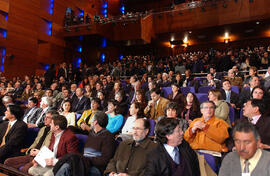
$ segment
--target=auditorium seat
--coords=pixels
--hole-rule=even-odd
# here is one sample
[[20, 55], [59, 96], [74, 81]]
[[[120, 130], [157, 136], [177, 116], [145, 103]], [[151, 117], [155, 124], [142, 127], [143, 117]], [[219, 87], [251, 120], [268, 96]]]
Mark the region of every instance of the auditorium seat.
[[197, 93], [195, 94], [198, 99], [200, 103], [204, 103], [203, 102], [208, 100], [208, 94], [206, 93]]
[[198, 93], [208, 93], [209, 89], [210, 90], [214, 88], [210, 86], [203, 86], [198, 88]]
[[75, 134], [76, 136], [79, 140], [79, 150], [82, 154], [83, 152], [83, 151], [86, 140], [88, 137], [87, 135], [79, 134]]
[[162, 90], [164, 94], [162, 95], [166, 98], [167, 98], [169, 94], [173, 93], [172, 92], [172, 88], [170, 87], [163, 87]]
[[237, 86], [231, 86], [231, 90], [236, 93], [239, 94], [239, 87]]
[[180, 90], [181, 88], [181, 92], [185, 95], [186, 95], [190, 92], [195, 93], [195, 88], [193, 87], [181, 87]]

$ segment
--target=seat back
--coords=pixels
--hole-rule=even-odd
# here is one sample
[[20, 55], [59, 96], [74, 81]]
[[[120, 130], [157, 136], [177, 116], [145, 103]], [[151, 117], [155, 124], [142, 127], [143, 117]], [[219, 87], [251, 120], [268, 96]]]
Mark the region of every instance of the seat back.
[[236, 93], [239, 94], [239, 87], [237, 86], [231, 86], [231, 90]]
[[231, 126], [234, 126], [235, 118], [235, 112], [234, 108], [230, 106], [229, 111], [229, 115]]
[[79, 141], [79, 150], [82, 154], [83, 152], [84, 146], [86, 141], [88, 137], [87, 135], [79, 134], [75, 134]]
[[38, 134], [38, 133], [40, 129], [41, 128], [28, 128], [27, 131], [27, 136], [26, 134], [27, 138], [26, 136], [25, 147], [23, 148], [27, 148], [30, 147], [33, 143]]
[[203, 102], [208, 100], [208, 94], [204, 93], [197, 93], [195, 94], [198, 99], [200, 103], [204, 103]]
[[164, 97], [167, 98], [168, 96], [168, 95], [172, 93], [172, 88], [170, 87], [163, 87], [162, 90], [164, 94]]
[[204, 156], [204, 158], [211, 168], [215, 173], [218, 173], [219, 167], [218, 165], [217, 167], [216, 161], [214, 156], [210, 154], [199, 152], [198, 153]]
[[181, 92], [185, 95], [186, 95], [190, 92], [195, 93], [195, 88], [193, 87], [181, 87], [180, 90], [181, 88]]
[[155, 120], [151, 119], [149, 119], [150, 125], [150, 130], [148, 136], [154, 136], [154, 132], [156, 123]]
[[210, 86], [203, 86], [198, 88], [198, 93], [208, 93], [209, 90], [214, 88]]

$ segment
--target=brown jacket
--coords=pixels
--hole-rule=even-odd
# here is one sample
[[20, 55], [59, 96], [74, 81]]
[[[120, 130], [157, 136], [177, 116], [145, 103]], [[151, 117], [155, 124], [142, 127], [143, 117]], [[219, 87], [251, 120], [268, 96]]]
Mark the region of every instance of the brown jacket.
[[165, 112], [164, 111], [166, 107], [169, 102], [169, 100], [165, 98], [161, 97], [160, 98], [160, 99], [157, 105], [156, 110], [155, 110], [154, 106], [151, 106], [149, 110], [149, 107], [147, 106], [144, 110], [145, 115], [152, 119], [154, 119], [156, 122], [158, 119], [158, 118], [165, 115]]

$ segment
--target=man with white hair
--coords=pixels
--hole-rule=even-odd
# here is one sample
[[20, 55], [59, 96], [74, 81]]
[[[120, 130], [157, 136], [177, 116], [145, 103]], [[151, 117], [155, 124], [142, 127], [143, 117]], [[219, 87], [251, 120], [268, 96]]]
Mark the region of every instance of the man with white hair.
[[27, 124], [28, 128], [36, 128], [36, 127], [40, 128], [44, 126], [44, 120], [46, 113], [47, 112], [52, 109], [51, 108], [53, 101], [52, 103], [52, 98], [46, 97], [42, 97], [41, 101], [40, 106], [42, 109], [42, 110], [38, 116], [36, 122], [34, 123], [29, 123]]
[[162, 81], [158, 84], [160, 84], [160, 87], [169, 87], [171, 83], [168, 79], [168, 74], [164, 72], [162, 75]]

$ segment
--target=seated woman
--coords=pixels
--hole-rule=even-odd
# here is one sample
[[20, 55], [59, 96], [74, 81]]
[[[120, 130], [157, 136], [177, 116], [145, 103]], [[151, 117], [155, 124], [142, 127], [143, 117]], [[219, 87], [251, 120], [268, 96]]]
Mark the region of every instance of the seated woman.
[[118, 112], [118, 104], [119, 104], [116, 100], [112, 99], [108, 101], [108, 111], [106, 113], [108, 116], [108, 126], [107, 124], [106, 129], [110, 131], [111, 133], [115, 133], [120, 130], [121, 127], [123, 123], [123, 115]]
[[192, 120], [196, 118], [201, 117], [200, 106], [200, 104], [195, 94], [190, 92], [186, 95], [186, 103], [183, 113], [182, 117], [188, 121], [190, 124]]
[[229, 104], [228, 106], [227, 102], [223, 101], [222, 98], [220, 90], [216, 89], [213, 89], [209, 90], [208, 96], [209, 100], [214, 102], [216, 107], [215, 112], [215, 116], [218, 118], [222, 119], [228, 123], [230, 126], [231, 122], [230, 124], [229, 113]]
[[65, 116], [67, 120], [68, 123], [67, 126], [75, 126], [76, 116], [74, 112], [70, 112], [71, 108], [71, 104], [70, 100], [64, 100], [62, 104], [61, 111], [59, 114]]
[[182, 129], [184, 133], [187, 129], [189, 125], [187, 120], [183, 119], [181, 116], [181, 112], [179, 106], [176, 102], [171, 102], [169, 103], [168, 103], [165, 109], [165, 112], [166, 116], [164, 117], [159, 118], [159, 120], [163, 119], [164, 118], [174, 118], [178, 120], [179, 121], [179, 125]]
[[142, 90], [137, 90], [135, 96], [134, 102], [131, 103], [134, 103], [135, 102], [139, 104], [141, 110], [142, 109], [146, 109], [144, 108], [148, 105], [147, 104], [144, 94]]
[[122, 129], [121, 134], [117, 137], [120, 138], [123, 140], [132, 139], [133, 126], [133, 122], [134, 123], [136, 119], [141, 118], [143, 118], [144, 114], [143, 113], [143, 109], [141, 109], [140, 104], [135, 102], [133, 103], [132, 103], [129, 109], [129, 111], [131, 116], [128, 117]]
[[101, 108], [100, 109], [104, 111], [107, 110], [107, 106], [108, 106], [105, 95], [105, 92], [101, 90], [97, 92], [97, 99], [98, 97], [100, 99], [100, 103], [101, 107], [100, 105]]
[[96, 111], [97, 112], [99, 110], [100, 104], [100, 100], [97, 98], [93, 98], [91, 101], [91, 109], [85, 110], [80, 118], [77, 122], [77, 126], [75, 128], [71, 127], [70, 128], [74, 133], [85, 134], [87, 135], [90, 130], [90, 127], [91, 121]]
[[115, 98], [114, 98], [118, 103], [118, 110], [119, 114], [121, 114], [126, 117], [126, 116], [128, 112], [128, 103], [125, 97], [124, 92], [125, 91], [120, 90], [122, 91], [120, 91], [115, 94]]
[[175, 83], [171, 85], [172, 91], [172, 93], [168, 95], [168, 99], [173, 102], [175, 102], [179, 105], [179, 109], [180, 107], [182, 111], [183, 110], [185, 103], [185, 98], [183, 94], [181, 93], [180, 88], [178, 84]]

